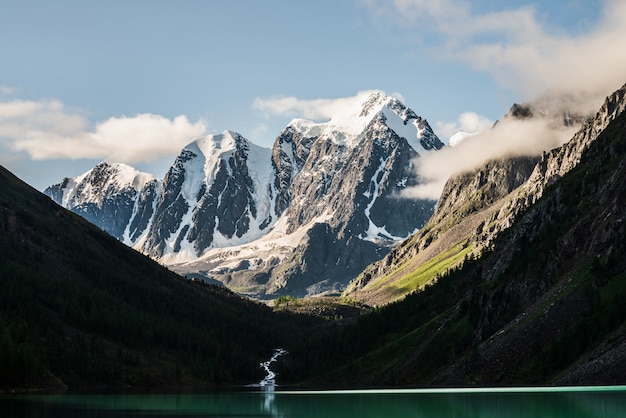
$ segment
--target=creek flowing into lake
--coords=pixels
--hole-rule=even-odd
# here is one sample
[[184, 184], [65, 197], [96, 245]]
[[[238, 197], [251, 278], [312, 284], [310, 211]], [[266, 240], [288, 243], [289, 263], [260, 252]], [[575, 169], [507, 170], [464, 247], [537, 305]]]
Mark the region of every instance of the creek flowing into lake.
[[266, 377], [260, 381], [258, 385], [265, 390], [274, 390], [276, 385], [276, 372], [272, 371], [270, 367], [272, 363], [277, 362], [278, 358], [289, 353], [284, 349], [280, 348], [274, 350], [273, 354], [269, 360], [261, 363], [260, 366], [264, 369], [266, 373]]

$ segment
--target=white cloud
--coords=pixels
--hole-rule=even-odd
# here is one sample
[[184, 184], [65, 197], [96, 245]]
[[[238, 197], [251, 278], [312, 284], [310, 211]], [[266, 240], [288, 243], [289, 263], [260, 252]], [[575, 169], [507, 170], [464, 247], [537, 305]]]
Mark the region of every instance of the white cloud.
[[17, 89], [16, 88], [0, 84], [0, 96], [9, 96], [14, 95], [17, 91]]
[[487, 117], [473, 112], [465, 112], [460, 115], [456, 121], [448, 122], [443, 122], [439, 121], [435, 123], [435, 130], [437, 134], [441, 139], [446, 141], [453, 135], [460, 131], [471, 133], [474, 133], [486, 130], [493, 126], [494, 122]]
[[381, 0], [362, 0], [376, 18], [394, 22], [410, 36], [418, 38], [429, 38], [429, 42], [438, 55], [453, 60], [464, 62], [473, 67], [491, 74], [500, 84], [519, 94], [526, 101], [549, 89], [558, 93], [575, 92], [584, 100], [579, 103], [585, 105], [584, 111], [589, 111], [599, 106], [599, 101], [626, 82], [626, 2], [619, 0], [604, 0], [600, 18], [588, 31], [570, 36], [560, 28], [543, 26], [536, 17], [537, 12], [532, 6], [481, 13], [474, 12], [469, 1], [457, 0], [428, 1], [424, 0], [395, 0], [391, 3]]
[[194, 138], [204, 134], [207, 128], [203, 122], [191, 123], [186, 116], [179, 116], [171, 120], [160, 115], [148, 114], [140, 114], [133, 117], [113, 117], [99, 123], [92, 129], [88, 129], [88, 122], [83, 115], [67, 109], [60, 101], [53, 100], [29, 101], [16, 100], [0, 103], [0, 140], [10, 148], [16, 151], [26, 151], [34, 160], [63, 159], [102, 159], [112, 161], [130, 163], [153, 161], [161, 157], [177, 153], [180, 149]]
[[256, 98], [253, 103], [252, 107], [269, 115], [273, 115], [293, 117], [300, 117], [314, 120], [329, 119], [334, 117], [350, 108], [354, 103], [361, 102], [366, 97], [370, 95], [374, 90], [360, 91], [355, 96], [329, 99], [314, 99], [306, 100], [291, 96], [287, 97], [278, 97], [266, 99]]
[[521, 120], [512, 118], [505, 118], [500, 121], [494, 127], [464, 140], [454, 147], [446, 147], [439, 151], [420, 157], [415, 164], [419, 174], [425, 180], [424, 184], [406, 190], [403, 194], [408, 197], [414, 197], [438, 199], [447, 179], [456, 174], [477, 168], [489, 160], [509, 156], [538, 155], [545, 151], [558, 147], [570, 139], [578, 128], [574, 127], [564, 127], [561, 120], [557, 118], [537, 118]]
[[[508, 155], [535, 155], [560, 145], [571, 137], [576, 130], [555, 122], [563, 111], [587, 116], [596, 111], [604, 98], [626, 82], [626, 2], [622, 0], [604, 0], [599, 20], [583, 31], [573, 34], [554, 26], [545, 26], [538, 20], [536, 9], [529, 6], [509, 10], [505, 2], [498, 3], [499, 11], [477, 13], [468, 0], [443, 0], [439, 1], [417, 0], [361, 0], [369, 9], [377, 22], [393, 23], [394, 30], [400, 30], [402, 36], [425, 40], [436, 56], [446, 60], [461, 62], [491, 75], [500, 85], [517, 93], [522, 100], [532, 102], [539, 109], [555, 118], [535, 118], [528, 120], [503, 119], [493, 128], [463, 140], [459, 145], [420, 158], [416, 163], [420, 175], [427, 180], [426, 184], [406, 191], [407, 196], [437, 199], [445, 182], [451, 175], [476, 168], [488, 160]], [[447, 138], [459, 130], [472, 131], [485, 129], [492, 121], [468, 111], [456, 121], [435, 123], [435, 129], [442, 138]]]

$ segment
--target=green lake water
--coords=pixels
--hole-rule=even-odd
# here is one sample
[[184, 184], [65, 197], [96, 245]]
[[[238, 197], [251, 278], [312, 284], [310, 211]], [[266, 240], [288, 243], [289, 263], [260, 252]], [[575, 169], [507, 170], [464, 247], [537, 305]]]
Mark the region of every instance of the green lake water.
[[463, 390], [395, 390], [345, 391], [237, 391], [185, 394], [117, 394], [95, 395], [80, 394], [0, 396], [0, 416], [5, 418], [86, 417], [90, 418], [107, 417], [294, 417], [337, 417], [362, 418], [366, 417], [485, 418], [514, 418], [519, 417], [548, 418], [619, 418], [626, 417], [626, 387], [589, 387], [585, 388], [538, 388]]

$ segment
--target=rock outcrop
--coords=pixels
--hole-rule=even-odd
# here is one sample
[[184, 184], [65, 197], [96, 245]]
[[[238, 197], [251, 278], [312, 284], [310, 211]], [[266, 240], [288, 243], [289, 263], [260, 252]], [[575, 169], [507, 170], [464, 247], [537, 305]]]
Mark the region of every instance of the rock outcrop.
[[[443, 258], [438, 265], [443, 266], [423, 280], [420, 285], [436, 279], [436, 275], [461, 263], [468, 254], [476, 256], [492, 247], [493, 240], [513, 225], [526, 210], [540, 199], [547, 188], [579, 164], [583, 153], [598, 136], [626, 108], [626, 85], [608, 97], [594, 117], [577, 119], [587, 121], [567, 143], [538, 157], [512, 157], [488, 162], [478, 169], [452, 177], [446, 184], [433, 216], [419, 233], [404, 242], [381, 260], [369, 266], [348, 287], [346, 295], [373, 304], [381, 303], [401, 297], [412, 289], [408, 287], [399, 292], [392, 284], [410, 274], [415, 274], [437, 257]], [[515, 105], [507, 116], [524, 119], [533, 118], [533, 112], [530, 107]], [[517, 247], [510, 245], [510, 251], [502, 253], [500, 267], [495, 267], [490, 274], [497, 275], [507, 264]], [[566, 125], [566, 119], [559, 119]]]

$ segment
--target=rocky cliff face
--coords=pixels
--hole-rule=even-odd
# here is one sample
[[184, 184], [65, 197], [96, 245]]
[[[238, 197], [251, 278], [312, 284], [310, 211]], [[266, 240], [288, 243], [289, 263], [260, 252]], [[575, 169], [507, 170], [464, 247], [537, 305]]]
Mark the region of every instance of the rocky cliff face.
[[257, 147], [238, 134], [227, 131], [220, 135], [212, 135], [196, 140], [183, 149], [163, 180], [163, 190], [158, 199], [154, 219], [145, 239], [140, 245], [140, 249], [155, 258], [191, 260], [201, 256], [207, 249], [249, 241], [256, 238], [276, 220], [272, 209], [273, 199], [268, 171], [259, 162], [269, 162], [270, 154], [269, 150]]
[[[478, 254], [491, 248], [494, 239], [514, 224], [519, 217], [531, 205], [539, 200], [548, 187], [579, 164], [582, 154], [598, 136], [626, 107], [626, 91], [624, 87], [607, 98], [595, 117], [588, 118], [586, 122], [573, 138], [561, 147], [545, 153], [540, 157], [517, 157], [491, 161], [476, 170], [455, 176], [447, 182], [434, 215], [419, 233], [395, 249], [380, 261], [368, 267], [348, 288], [347, 294], [371, 303], [379, 303], [399, 297], [406, 293], [390, 291], [390, 285], [410, 274], [418, 274], [433, 260], [438, 260], [443, 270], [437, 270], [436, 274], [463, 261], [465, 254]], [[506, 117], [533, 118], [533, 111], [526, 107], [515, 105]], [[502, 266], [506, 266], [515, 250], [511, 246], [511, 252], [502, 254]], [[563, 118], [563, 124], [571, 123], [572, 119]], [[503, 268], [497, 268], [492, 274], [497, 274]]]
[[306, 134], [301, 132], [291, 125], [285, 128], [277, 138], [272, 149], [272, 167], [276, 174], [274, 181], [274, 187], [277, 192], [275, 207], [275, 212], [279, 216], [290, 206], [292, 194], [290, 188], [295, 177], [302, 169], [309, 156], [311, 147], [317, 137], [313, 136], [303, 136]]
[[100, 163], [87, 173], [74, 179], [66, 178], [59, 184], [46, 188], [45, 193], [58, 203], [87, 219], [118, 239], [130, 245], [134, 244], [146, 231], [155, 211], [154, 203], [161, 190], [161, 182], [151, 175], [139, 172], [131, 167], [123, 164], [116, 164]]
[[[512, 372], [525, 379], [550, 380], [558, 384], [615, 384], [623, 382], [623, 369], [620, 365], [626, 355], [623, 308], [620, 301], [624, 294], [626, 226], [626, 189], [623, 179], [626, 174], [626, 85], [608, 98], [598, 113], [565, 146], [545, 154], [519, 195], [527, 197], [522, 202], [532, 201], [526, 209], [517, 216], [512, 226], [492, 240], [492, 251], [467, 272], [477, 286], [467, 293], [465, 307], [475, 313], [472, 324], [475, 340], [485, 342], [477, 351], [471, 370], [459, 364], [449, 367], [437, 377], [436, 381], [459, 382], [469, 375], [484, 382], [491, 376], [501, 385], [513, 380]], [[528, 193], [533, 190], [542, 194], [531, 199]]]
[[[540, 200], [547, 189], [580, 163], [583, 155], [590, 146], [607, 127], [613, 121], [626, 110], [626, 85], [607, 98], [600, 109], [574, 136], [569, 142], [560, 147], [542, 155], [529, 178], [510, 198], [507, 202], [490, 220], [495, 226], [485, 239], [490, 244], [501, 231], [505, 230], [515, 223], [522, 214], [532, 205]], [[496, 265], [491, 274], [499, 274], [506, 266], [516, 250], [517, 246], [511, 246], [509, 251], [503, 251], [501, 262]], [[540, 219], [536, 218], [528, 222], [527, 227], [534, 229], [534, 224], [541, 225]], [[541, 217], [540, 213], [535, 215]]]
[[[531, 171], [524, 169], [527, 179], [482, 219], [497, 224], [500, 213], [517, 202], [528, 205], [518, 213], [511, 225], [488, 239], [488, 246], [476, 257], [462, 258], [455, 268], [440, 273], [435, 284], [412, 293], [403, 300], [379, 310], [350, 327], [336, 340], [305, 348], [319, 358], [329, 351], [336, 356], [347, 353], [334, 373], [329, 373], [326, 384], [345, 384], [348, 378], [364, 385], [377, 384], [453, 386], [570, 385], [620, 385], [626, 378], [623, 362], [626, 357], [626, 311], [622, 308], [626, 290], [626, 196], [626, 122], [624, 87], [608, 98], [601, 110], [565, 145], [544, 155]], [[388, 263], [387, 276], [408, 265], [393, 285], [402, 286], [406, 277], [419, 276], [420, 271], [413, 268], [413, 258], [396, 259], [393, 252], [379, 263]], [[398, 251], [413, 250], [417, 257], [448, 239], [455, 224], [426, 244], [420, 235], [403, 243]], [[480, 169], [454, 180], [455, 184], [479, 185], [482, 174]], [[538, 183], [542, 196], [531, 199], [528, 193]], [[465, 215], [462, 225], [479, 216], [480, 211]], [[355, 344], [340, 348], [347, 334]], [[432, 270], [443, 260], [437, 257], [429, 266]], [[475, 240], [478, 233], [467, 233], [465, 240]], [[548, 172], [558, 173], [551, 182]], [[369, 282], [385, 280], [378, 275]], [[316, 360], [311, 355], [308, 360], [316, 366]], [[459, 189], [450, 183], [449, 192]]]
[[[324, 124], [300, 119], [293, 120], [278, 136], [271, 150], [256, 146], [239, 134], [228, 132], [197, 139], [183, 149], [162, 182], [155, 182], [153, 192], [138, 190], [126, 200], [121, 196], [105, 198], [97, 177], [93, 181], [95, 189], [88, 194], [83, 187], [72, 191], [84, 204], [94, 206], [93, 213], [81, 209], [95, 223], [141, 251], [183, 273], [219, 280], [239, 291], [262, 295], [266, 293], [287, 293], [299, 295], [341, 289], [368, 264], [384, 256], [393, 244], [417, 231], [432, 214], [435, 201], [399, 198], [401, 190], [419, 183], [414, 168], [422, 155], [444, 147], [426, 121], [396, 99], [379, 92], [367, 92]], [[75, 180], [68, 180], [50, 188], [45, 193], [67, 206], [70, 201], [63, 198]], [[129, 206], [132, 217], [106, 205], [92, 205], [108, 199], [120, 207]], [[83, 177], [91, 177], [99, 170], [94, 169]]]
[[[395, 113], [389, 116], [384, 111], [377, 114], [365, 127], [359, 138], [352, 144], [338, 138], [332, 134], [320, 135], [309, 149], [308, 158], [302, 167], [299, 175], [294, 177], [290, 188], [293, 198], [285, 214], [288, 232], [292, 232], [314, 221], [313, 225], [295, 251], [297, 256], [283, 266], [280, 274], [273, 274], [270, 284], [278, 290], [294, 281], [305, 287], [313, 286], [310, 292], [332, 289], [338, 283], [343, 283], [356, 275], [368, 264], [388, 252], [388, 246], [414, 232], [432, 215], [434, 201], [399, 198], [400, 192], [403, 188], [415, 185], [419, 182], [412, 165], [419, 154], [407, 141], [387, 125], [387, 117], [404, 117]], [[420, 151], [440, 149], [442, 145], [424, 121], [420, 120], [428, 134], [419, 140]], [[416, 121], [412, 114], [407, 113], [407, 124]]]

